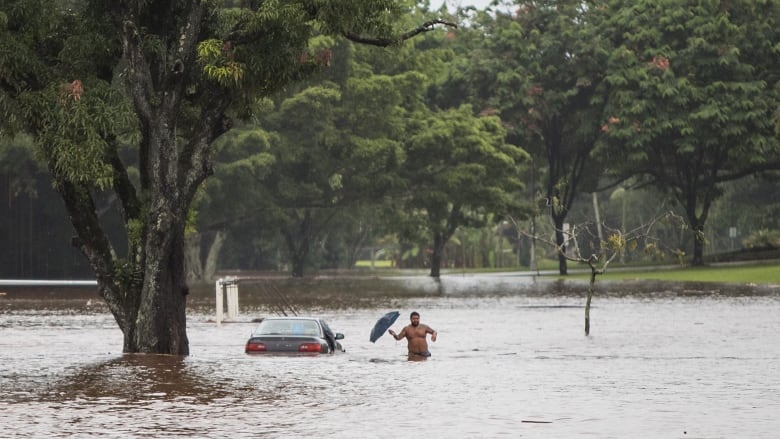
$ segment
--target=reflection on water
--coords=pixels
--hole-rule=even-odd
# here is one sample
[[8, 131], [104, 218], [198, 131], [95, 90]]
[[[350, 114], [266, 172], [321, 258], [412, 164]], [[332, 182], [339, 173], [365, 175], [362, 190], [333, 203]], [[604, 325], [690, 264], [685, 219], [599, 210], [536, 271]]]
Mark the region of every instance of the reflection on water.
[[56, 402], [66, 402], [74, 397], [99, 400], [113, 399], [133, 403], [150, 399], [161, 400], [170, 400], [185, 399], [197, 404], [206, 404], [227, 396], [231, 393], [230, 382], [223, 381], [201, 374], [187, 363], [186, 359], [180, 357], [160, 355], [124, 355], [81, 367], [71, 374], [60, 377], [42, 398]]
[[[602, 283], [591, 312], [592, 337], [583, 336], [583, 284], [536, 281], [532, 278], [491, 276], [450, 277], [437, 283], [426, 277], [389, 280], [325, 279], [299, 281], [277, 280], [272, 289], [261, 282], [241, 284], [241, 318], [218, 326], [213, 323], [213, 291], [194, 291], [190, 302], [188, 328], [191, 356], [122, 355], [122, 337], [111, 317], [90, 291], [10, 291], [0, 298], [0, 422], [4, 436], [31, 437], [107, 436], [112, 437], [393, 437], [424, 434], [439, 437], [639, 437], [648, 438], [773, 437], [780, 426], [780, 345], [775, 341], [780, 328], [780, 291], [775, 287], [740, 287], [685, 284]], [[275, 313], [279, 292], [301, 312], [325, 316], [334, 330], [345, 333], [345, 354], [317, 357], [265, 357], [243, 355], [243, 346], [254, 325], [251, 319]], [[394, 326], [398, 331], [413, 309], [440, 334], [427, 361], [408, 361], [405, 344], [384, 336], [372, 344], [367, 337], [377, 317], [397, 308], [403, 315]]]

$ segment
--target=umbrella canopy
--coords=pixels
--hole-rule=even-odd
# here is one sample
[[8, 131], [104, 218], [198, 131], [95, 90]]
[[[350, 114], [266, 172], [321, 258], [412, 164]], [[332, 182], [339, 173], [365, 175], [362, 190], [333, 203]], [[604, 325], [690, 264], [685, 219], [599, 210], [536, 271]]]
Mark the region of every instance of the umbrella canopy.
[[382, 336], [398, 318], [400, 314], [398, 311], [389, 312], [383, 316], [377, 321], [372, 330], [370, 336], [370, 341], [374, 342]]

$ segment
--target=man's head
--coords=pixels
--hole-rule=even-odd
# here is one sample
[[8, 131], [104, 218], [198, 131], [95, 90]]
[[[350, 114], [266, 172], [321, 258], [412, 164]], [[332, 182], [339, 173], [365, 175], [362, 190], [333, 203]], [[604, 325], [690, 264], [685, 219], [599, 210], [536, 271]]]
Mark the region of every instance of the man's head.
[[412, 326], [418, 326], [420, 321], [420, 314], [417, 312], [415, 311], [410, 314], [410, 318]]

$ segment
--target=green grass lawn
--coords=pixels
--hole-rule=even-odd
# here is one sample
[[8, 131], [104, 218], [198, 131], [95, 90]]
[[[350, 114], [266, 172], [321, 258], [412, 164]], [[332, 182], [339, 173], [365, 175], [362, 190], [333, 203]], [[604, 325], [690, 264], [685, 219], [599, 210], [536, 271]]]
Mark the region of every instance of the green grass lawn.
[[[725, 265], [698, 267], [687, 267], [663, 269], [629, 270], [609, 268], [605, 274], [597, 276], [597, 280], [645, 279], [650, 280], [681, 281], [710, 282], [771, 284], [780, 283], [780, 263], [762, 264]], [[587, 279], [589, 275], [577, 273], [567, 277], [570, 278], [582, 278]]]
[[[780, 284], [780, 261], [727, 265], [713, 265], [701, 267], [679, 267], [669, 266], [659, 267], [627, 268], [614, 264], [610, 265], [606, 273], [598, 276], [596, 280], [649, 280], [736, 283], [749, 284]], [[571, 273], [561, 279], [589, 279], [586, 265], [570, 263], [568, 265]], [[375, 268], [386, 274], [398, 274], [391, 267], [391, 261], [375, 261]], [[557, 260], [545, 260], [539, 262], [539, 270], [552, 270], [557, 271]], [[505, 267], [504, 269], [468, 269], [464, 271], [470, 273], [505, 271], [515, 271]], [[360, 261], [355, 265], [359, 268], [370, 268], [370, 261]], [[443, 269], [442, 272], [458, 272], [458, 269]], [[528, 270], [524, 267], [521, 271]]]
[[[374, 260], [374, 268], [392, 268], [392, 260]], [[371, 260], [358, 260], [355, 265], [358, 268], [371, 268]]]

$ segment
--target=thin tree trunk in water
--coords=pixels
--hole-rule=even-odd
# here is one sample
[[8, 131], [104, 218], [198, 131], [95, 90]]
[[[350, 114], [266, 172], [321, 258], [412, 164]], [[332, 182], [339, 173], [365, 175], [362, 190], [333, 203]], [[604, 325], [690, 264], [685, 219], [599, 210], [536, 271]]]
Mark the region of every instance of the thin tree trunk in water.
[[590, 331], [590, 309], [594, 288], [596, 276], [596, 271], [591, 267], [590, 281], [587, 296], [585, 310], [585, 335], [588, 336]]

